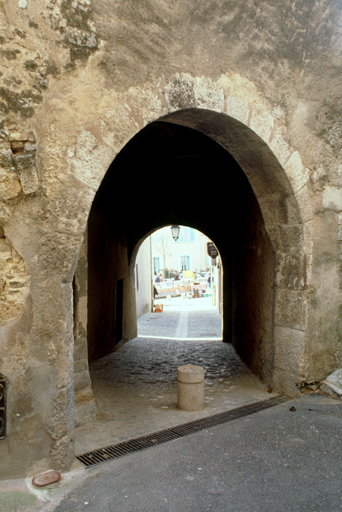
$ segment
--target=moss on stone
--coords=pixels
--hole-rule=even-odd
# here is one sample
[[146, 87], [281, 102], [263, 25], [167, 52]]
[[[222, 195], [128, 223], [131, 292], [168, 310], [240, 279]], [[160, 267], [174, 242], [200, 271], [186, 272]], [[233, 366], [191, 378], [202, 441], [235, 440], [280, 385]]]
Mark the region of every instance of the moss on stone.
[[29, 24], [29, 27], [37, 29], [39, 28], [39, 25], [35, 22], [32, 20], [30, 20], [28, 24]]
[[75, 5], [75, 3], [70, 0], [65, 0], [61, 6], [61, 12], [67, 23], [69, 27], [78, 28], [76, 29], [89, 31], [89, 21], [91, 14], [92, 10], [90, 7], [86, 8], [80, 5]]
[[11, 111], [19, 114], [23, 117], [27, 118], [33, 116], [34, 112], [33, 104], [34, 105], [42, 102], [42, 95], [35, 93], [30, 89], [18, 93], [9, 89], [4, 87], [0, 87], [0, 99], [3, 101], [0, 101], [0, 110], [4, 113], [8, 113]]
[[17, 56], [20, 52], [20, 50], [16, 49], [3, 49], [5, 50], [1, 50], [1, 52], [5, 57], [8, 60], [15, 60]]
[[38, 63], [34, 60], [29, 60], [24, 63], [24, 66], [27, 71], [28, 69], [28, 71], [37, 69], [38, 65]]

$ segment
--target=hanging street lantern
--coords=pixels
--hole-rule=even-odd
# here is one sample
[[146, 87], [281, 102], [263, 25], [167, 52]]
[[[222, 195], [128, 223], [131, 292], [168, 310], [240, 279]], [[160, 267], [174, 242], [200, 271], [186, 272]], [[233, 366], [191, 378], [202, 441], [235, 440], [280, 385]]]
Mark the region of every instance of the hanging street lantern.
[[179, 237], [180, 230], [180, 226], [176, 225], [172, 225], [174, 226], [171, 226], [172, 238], [173, 236], [174, 241], [177, 241]]

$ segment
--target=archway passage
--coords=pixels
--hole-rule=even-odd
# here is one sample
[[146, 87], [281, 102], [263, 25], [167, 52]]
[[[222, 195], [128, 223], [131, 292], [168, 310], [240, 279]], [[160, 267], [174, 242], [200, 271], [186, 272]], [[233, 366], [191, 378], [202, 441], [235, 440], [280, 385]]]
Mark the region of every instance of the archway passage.
[[[123, 343], [136, 336], [136, 321], [134, 287], [134, 261], [139, 245], [146, 235], [162, 225], [175, 224], [191, 225], [214, 240], [220, 252], [224, 269], [223, 286], [223, 340], [232, 343], [241, 357], [261, 380], [270, 385], [272, 380], [274, 348], [273, 338], [274, 312], [275, 253], [266, 231], [263, 217], [251, 184], [244, 171], [228, 151], [201, 130], [167, 121], [153, 122], [138, 133], [120, 152], [109, 169], [96, 195], [89, 219], [88, 230], [89, 247], [88, 252], [88, 349], [90, 361], [110, 353]], [[240, 140], [240, 146], [245, 145], [245, 162], [250, 173], [253, 166], [265, 164], [262, 147], [258, 162], [251, 161], [254, 149], [247, 140]], [[265, 185], [268, 189], [272, 186], [268, 163], [265, 172]], [[217, 139], [224, 135], [217, 124]], [[275, 195], [279, 193], [279, 183], [275, 180]], [[121, 291], [118, 297], [118, 285]]]

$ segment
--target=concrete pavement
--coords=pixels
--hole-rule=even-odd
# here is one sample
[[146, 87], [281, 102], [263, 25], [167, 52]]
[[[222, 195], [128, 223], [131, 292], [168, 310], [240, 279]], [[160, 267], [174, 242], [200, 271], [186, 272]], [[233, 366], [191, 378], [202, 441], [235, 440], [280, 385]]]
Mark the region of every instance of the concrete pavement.
[[87, 470], [85, 481], [61, 501], [55, 512], [210, 512], [336, 512], [342, 510], [342, 404], [332, 399], [318, 395], [310, 396], [306, 395], [291, 402], [148, 449]]
[[341, 441], [342, 403], [329, 397], [315, 394], [303, 396], [290, 402], [136, 453], [86, 469], [79, 467], [71, 473], [62, 476], [60, 483], [39, 491], [30, 489], [29, 482], [13, 482], [11, 487], [2, 485], [0, 512], [85, 512], [292, 512], [337, 512], [342, 510], [342, 445]]

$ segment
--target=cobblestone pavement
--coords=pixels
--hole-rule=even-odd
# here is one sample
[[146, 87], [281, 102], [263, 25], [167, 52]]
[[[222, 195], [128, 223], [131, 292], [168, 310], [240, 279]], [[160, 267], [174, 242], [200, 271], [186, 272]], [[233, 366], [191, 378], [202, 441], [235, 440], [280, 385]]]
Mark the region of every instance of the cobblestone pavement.
[[[195, 310], [196, 304], [187, 309], [168, 310], [166, 305], [163, 313], [154, 313], [146, 315], [139, 320], [138, 327], [139, 337], [127, 343], [116, 352], [91, 364], [90, 368], [92, 383], [97, 409], [97, 417], [96, 422], [77, 428], [75, 434], [76, 455], [88, 451], [189, 421], [259, 400], [271, 397], [266, 389], [241, 361], [230, 344], [221, 342], [221, 317], [215, 308]], [[201, 365], [205, 371], [205, 408], [198, 412], [190, 412], [182, 411], [177, 408], [177, 367], [186, 364]]]

